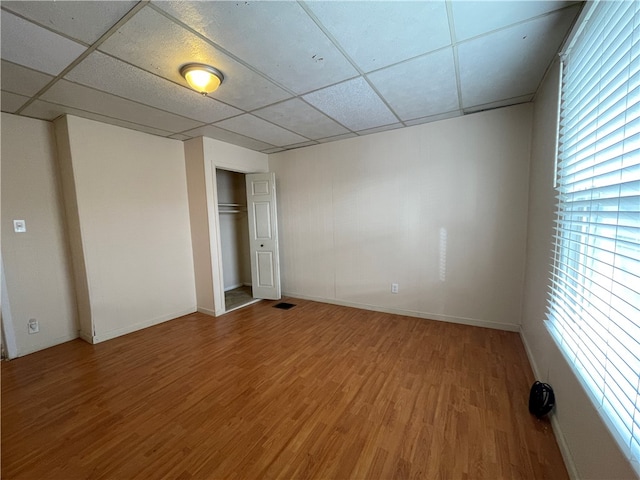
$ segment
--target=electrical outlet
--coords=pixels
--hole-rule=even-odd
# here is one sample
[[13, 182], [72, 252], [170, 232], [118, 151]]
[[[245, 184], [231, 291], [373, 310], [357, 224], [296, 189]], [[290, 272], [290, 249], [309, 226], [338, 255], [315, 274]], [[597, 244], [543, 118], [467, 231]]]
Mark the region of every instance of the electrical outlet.
[[391, 291], [393, 294], [397, 294], [399, 290], [399, 285], [396, 283], [392, 283], [391, 286]]
[[25, 220], [13, 220], [14, 228], [14, 232], [17, 233], [25, 233], [26, 231], [26, 224]]
[[30, 319], [28, 322], [28, 333], [30, 334], [34, 334], [39, 332], [39, 324], [37, 320], [35, 319]]

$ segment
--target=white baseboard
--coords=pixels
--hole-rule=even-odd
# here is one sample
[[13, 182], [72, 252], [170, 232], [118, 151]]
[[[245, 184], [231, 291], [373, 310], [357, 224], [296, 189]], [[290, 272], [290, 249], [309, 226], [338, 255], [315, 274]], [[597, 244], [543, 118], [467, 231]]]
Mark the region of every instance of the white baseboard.
[[383, 307], [374, 305], [310, 296], [289, 292], [283, 292], [282, 296], [314, 301], [362, 309], [367, 310], [400, 315], [447, 322], [494, 329], [517, 332], [520, 332], [520, 326], [515, 324], [510, 324], [460, 317], [428, 313], [402, 309]]
[[225, 292], [241, 287], [245, 286], [246, 287], [252, 287], [252, 283], [240, 282], [242, 283], [235, 284], [231, 286], [225, 287], [224, 290]]
[[118, 329], [105, 332], [92, 336], [90, 342], [94, 344], [109, 340], [136, 331], [158, 324], [186, 315], [193, 313], [197, 311], [195, 306], [182, 311], [176, 312], [159, 317], [134, 324]]
[[197, 308], [197, 312], [216, 317], [216, 312], [213, 310], [205, 308], [199, 307]]
[[85, 341], [92, 344], [94, 343], [92, 335], [81, 331], [79, 333], [79, 338], [80, 338]]
[[71, 341], [75, 339], [79, 338], [79, 334], [70, 334], [55, 338], [42, 344], [34, 345], [30, 346], [19, 352], [18, 358], [20, 357], [55, 346], [64, 343]]
[[[552, 412], [550, 415], [550, 419], [553, 431], [570, 478], [573, 480], [577, 480], [580, 478], [578, 474], [576, 466], [558, 420], [557, 416]], [[520, 337], [532, 369], [534, 373], [535, 378], [544, 381], [548, 380], [540, 373], [527, 341], [521, 329], [520, 331]]]

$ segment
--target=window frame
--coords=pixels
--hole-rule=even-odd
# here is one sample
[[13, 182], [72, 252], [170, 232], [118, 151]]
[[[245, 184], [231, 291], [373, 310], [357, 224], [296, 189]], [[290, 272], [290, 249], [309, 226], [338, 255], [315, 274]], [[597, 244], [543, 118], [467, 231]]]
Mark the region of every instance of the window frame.
[[[631, 377], [636, 383], [628, 382], [635, 391], [635, 409], [631, 413], [630, 437], [626, 438], [622, 431], [620, 414], [609, 412], [613, 407], [612, 400], [606, 394], [607, 389], [617, 387], [624, 393], [625, 385], [620, 386], [621, 378], [626, 378], [618, 367], [608, 370], [606, 365], [610, 357], [618, 356], [622, 362], [626, 362], [620, 352], [609, 352], [610, 348], [601, 352], [604, 359], [604, 377], [594, 378], [599, 375], [590, 371], [587, 356], [584, 352], [586, 345], [584, 338], [574, 341], [573, 335], [580, 338], [580, 331], [586, 328], [596, 330], [603, 327], [598, 318], [606, 317], [609, 323], [619, 327], [612, 318], [616, 315], [624, 316], [625, 304], [630, 305], [628, 311], [632, 313], [640, 308], [614, 293], [616, 262], [619, 255], [616, 248], [618, 240], [633, 246], [635, 257], [629, 261], [634, 263], [640, 256], [640, 241], [631, 237], [632, 242], [619, 236], [620, 222], [619, 213], [615, 224], [608, 223], [611, 217], [609, 197], [592, 197], [582, 209], [571, 208], [573, 199], [566, 200], [576, 192], [566, 190], [566, 178], [578, 173], [567, 174], [563, 169], [567, 168], [566, 159], [572, 156], [563, 151], [563, 133], [566, 119], [564, 115], [565, 97], [567, 89], [566, 74], [572, 67], [565, 62], [568, 57], [579, 65], [582, 59], [571, 58], [570, 53], [576, 43], [583, 39], [584, 29], [597, 28], [607, 24], [608, 19], [598, 18], [598, 8], [603, 2], [597, 0], [586, 4], [561, 53], [558, 116], [554, 178], [554, 188], [557, 194], [555, 238], [552, 260], [546, 326], [557, 345], [623, 452], [635, 470], [640, 475], [640, 373], [631, 368]], [[595, 291], [609, 291], [609, 313], [601, 312], [594, 315], [586, 309], [585, 300], [589, 303], [602, 300], [600, 296], [591, 294]], [[637, 21], [639, 0], [626, 1], [635, 9], [631, 38], [630, 56], [635, 51], [639, 28]], [[609, 92], [607, 84], [607, 89], [599, 90], [593, 103], [594, 108], [599, 108], [610, 96], [598, 97], [601, 91]], [[600, 235], [598, 229], [606, 230], [609, 226], [616, 229], [613, 239]], [[590, 353], [603, 346], [593, 343], [585, 349]], [[575, 332], [568, 334], [569, 323], [567, 317], [575, 323]], [[614, 248], [600, 249], [599, 245], [614, 241]], [[604, 266], [612, 267], [609, 278], [601, 272]], [[617, 209], [621, 206], [622, 191], [620, 187], [617, 198]], [[626, 109], [631, 104], [628, 98], [630, 90], [627, 86]], [[640, 289], [636, 286], [631, 293], [637, 295]], [[625, 183], [621, 172], [619, 187]], [[606, 255], [613, 255], [613, 259], [603, 261]], [[640, 165], [631, 163], [631, 168], [640, 169]], [[631, 150], [632, 154], [640, 155], [640, 150]], [[607, 336], [611, 336], [609, 324], [606, 328]], [[593, 193], [597, 186], [584, 190]], [[630, 228], [640, 228], [640, 221]], [[594, 165], [600, 165], [595, 154]], [[621, 372], [619, 376], [610, 374], [614, 371]], [[627, 76], [627, 83], [636, 74]], [[594, 335], [604, 341], [606, 336]], [[597, 83], [592, 87], [600, 89], [601, 85]], [[595, 121], [601, 117], [598, 110]], [[609, 284], [601, 286], [602, 279]], [[581, 83], [579, 87], [590, 88]], [[623, 165], [616, 170], [625, 170]], [[592, 131], [598, 131], [599, 125]]]

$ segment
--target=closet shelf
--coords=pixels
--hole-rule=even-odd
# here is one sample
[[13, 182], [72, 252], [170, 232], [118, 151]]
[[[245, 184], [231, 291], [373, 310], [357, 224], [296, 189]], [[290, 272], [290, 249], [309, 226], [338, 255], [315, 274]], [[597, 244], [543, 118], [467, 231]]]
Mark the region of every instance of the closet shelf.
[[219, 214], [231, 214], [246, 213], [246, 205], [235, 203], [219, 203]]

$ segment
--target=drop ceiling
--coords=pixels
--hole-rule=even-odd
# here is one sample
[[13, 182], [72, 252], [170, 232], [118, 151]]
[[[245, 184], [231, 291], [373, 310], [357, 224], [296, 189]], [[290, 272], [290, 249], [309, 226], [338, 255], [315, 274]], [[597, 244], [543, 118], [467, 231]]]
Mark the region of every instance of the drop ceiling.
[[[424, 123], [489, 109], [531, 101], [546, 71], [580, 11], [581, 2], [551, 1], [235, 1], [1, 1], [1, 111], [46, 120], [69, 114], [180, 140], [205, 136], [268, 153]], [[206, 97], [190, 90], [179, 73], [180, 66], [190, 62], [207, 63], [222, 71], [226, 78], [218, 90]]]

